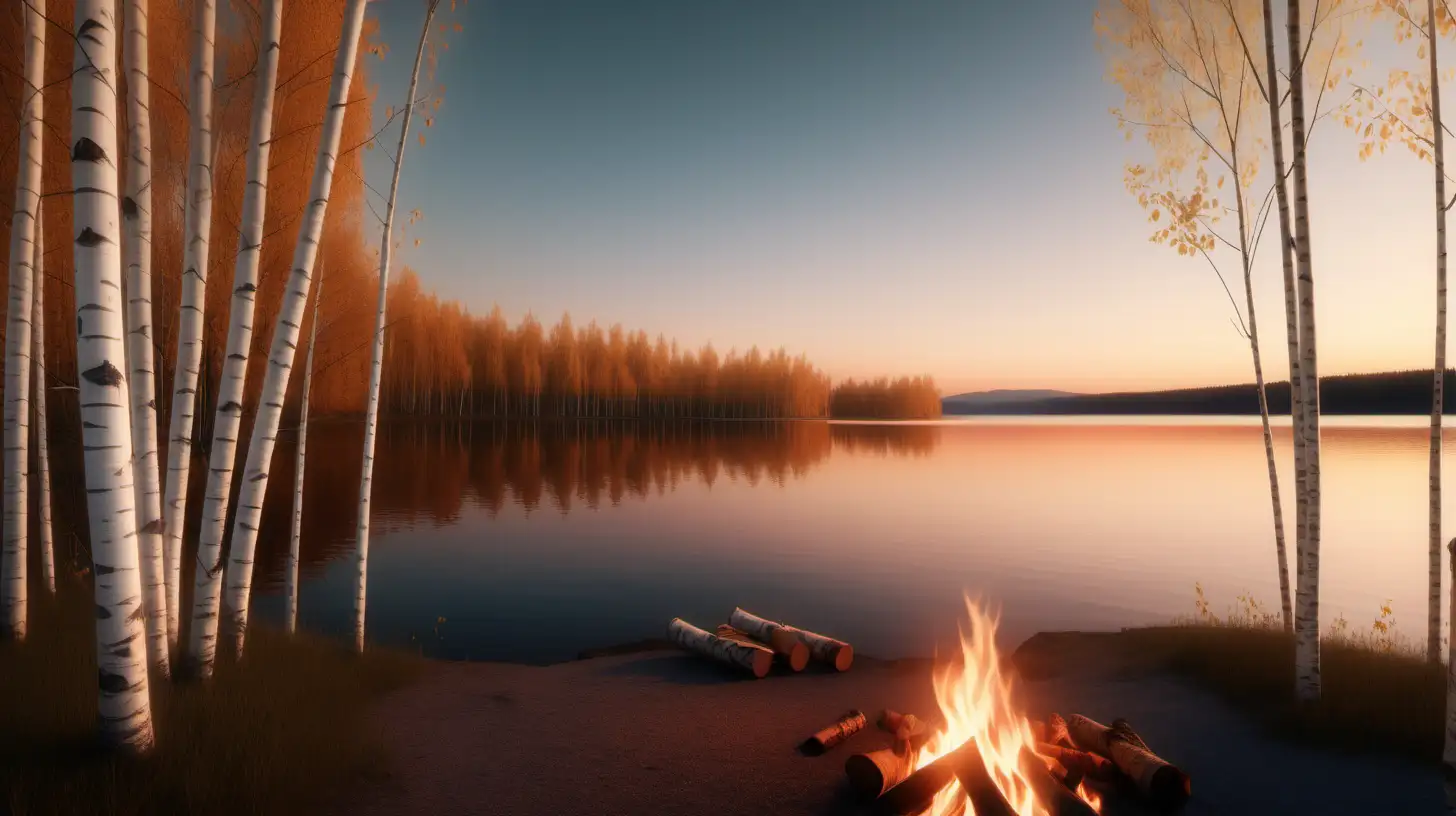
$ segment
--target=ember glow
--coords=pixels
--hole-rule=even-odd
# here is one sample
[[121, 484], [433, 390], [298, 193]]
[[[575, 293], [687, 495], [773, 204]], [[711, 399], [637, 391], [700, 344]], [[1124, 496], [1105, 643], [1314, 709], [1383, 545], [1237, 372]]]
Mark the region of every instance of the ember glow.
[[[960, 643], [961, 659], [937, 667], [932, 681], [944, 725], [930, 737], [913, 764], [916, 770], [953, 751], [972, 739], [976, 740], [988, 772], [1017, 816], [1043, 816], [1048, 813], [1048, 804], [1039, 802], [1021, 767], [1022, 751], [1033, 752], [1036, 744], [1030, 720], [1013, 703], [1010, 679], [1003, 675], [995, 640], [997, 619], [967, 597], [968, 628], [961, 629]], [[928, 813], [932, 816], [973, 816], [974, 810], [958, 781], [953, 781], [938, 793]], [[1100, 802], [1096, 795], [1079, 786], [1078, 795], [1100, 812]]]

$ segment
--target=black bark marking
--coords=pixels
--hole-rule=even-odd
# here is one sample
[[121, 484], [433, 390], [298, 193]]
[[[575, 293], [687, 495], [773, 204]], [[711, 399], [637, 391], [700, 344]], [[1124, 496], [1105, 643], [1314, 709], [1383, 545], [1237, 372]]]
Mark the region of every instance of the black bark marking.
[[101, 669], [98, 673], [100, 690], [104, 693], [119, 694], [127, 690], [131, 685], [122, 675], [111, 673]]
[[96, 605], [96, 616], [98, 620], [103, 620], [111, 618], [111, 612], [106, 608], [100, 605]]
[[76, 243], [84, 247], [90, 248], [100, 246], [112, 242], [107, 238], [89, 227], [85, 227], [77, 238]]
[[219, 410], [224, 413], [236, 415], [240, 415], [244, 407], [239, 403], [235, 401], [229, 401], [222, 406]]
[[108, 157], [103, 148], [89, 138], [83, 136], [74, 144], [71, 160], [76, 161], [99, 162], [106, 161]]
[[249, 282], [242, 285], [235, 290], [240, 293], [245, 292], [252, 293], [257, 291], [257, 286], [253, 283]]
[[113, 567], [101, 564], [95, 564], [95, 574], [99, 576], [103, 575], [107, 575], [115, 573], [117, 569]]
[[125, 196], [122, 201], [121, 206], [122, 213], [125, 218], [130, 219], [136, 218], [139, 212], [138, 207], [134, 199], [130, 196]]
[[97, 429], [105, 427], [96, 423], [88, 421], [83, 421], [83, 429]]
[[142, 527], [141, 532], [149, 534], [164, 534], [166, 527], [164, 518], [159, 517], [150, 521]]
[[228, 355], [228, 359], [233, 360], [239, 360], [246, 361], [247, 359], [246, 355], [236, 353]]
[[261, 472], [249, 478], [249, 482], [257, 482], [265, 480], [268, 478], [268, 474], [265, 472]]
[[144, 610], [142, 604], [138, 603], [133, 611], [126, 619], [127, 622], [134, 622], [143, 620], [145, 616]]
[[125, 382], [122, 374], [109, 360], [104, 360], [101, 364], [82, 373], [82, 377], [88, 381], [100, 386], [109, 387], [117, 386]]

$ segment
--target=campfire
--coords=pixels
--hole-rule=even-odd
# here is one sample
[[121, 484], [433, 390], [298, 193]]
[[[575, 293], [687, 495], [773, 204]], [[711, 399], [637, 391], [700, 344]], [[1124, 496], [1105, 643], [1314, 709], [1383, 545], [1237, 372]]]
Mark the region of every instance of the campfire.
[[[969, 628], [961, 630], [959, 658], [940, 662], [931, 678], [939, 711], [927, 719], [886, 709], [878, 718], [877, 727], [891, 736], [892, 746], [848, 756], [844, 768], [851, 787], [880, 813], [901, 816], [1086, 816], [1101, 813], [1105, 797], [1133, 797], [1163, 809], [1175, 808], [1187, 800], [1191, 786], [1186, 774], [1154, 753], [1126, 720], [1115, 719], [1109, 727], [1085, 716], [1051, 714], [1043, 721], [1034, 721], [1019, 708], [995, 642], [996, 620], [968, 599]], [[714, 635], [675, 618], [668, 633], [679, 646], [764, 677], [774, 659], [793, 672], [803, 668], [802, 642], [817, 661], [848, 670], [849, 644], [739, 611]], [[806, 740], [800, 750], [809, 755], [824, 754], [865, 728], [868, 719], [856, 709]]]

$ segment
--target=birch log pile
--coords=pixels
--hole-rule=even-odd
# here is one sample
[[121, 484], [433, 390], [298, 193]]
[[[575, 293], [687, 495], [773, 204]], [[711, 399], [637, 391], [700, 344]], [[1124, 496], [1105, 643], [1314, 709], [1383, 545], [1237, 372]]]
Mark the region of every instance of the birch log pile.
[[808, 647], [811, 658], [819, 662], [830, 664], [838, 671], [847, 671], [853, 662], [853, 648], [847, 643], [822, 635], [759, 617], [736, 607], [729, 620], [730, 625], [762, 642], [770, 642], [776, 633], [787, 633], [799, 639]]
[[773, 659], [773, 652], [764, 646], [725, 639], [703, 630], [679, 618], [674, 618], [669, 624], [667, 630], [668, 640], [682, 648], [726, 664], [736, 666], [749, 672], [757, 679], [768, 675]]
[[802, 641], [789, 632], [780, 630], [772, 633], [768, 642], [762, 642], [745, 632], [727, 624], [722, 624], [717, 627], [716, 634], [723, 638], [756, 645], [767, 646], [794, 672], [802, 671], [807, 665], [809, 658], [809, 649]]
[[1067, 725], [1072, 741], [1081, 749], [1099, 754], [1111, 760], [1134, 784], [1138, 791], [1160, 807], [1175, 808], [1188, 800], [1191, 790], [1191, 784], [1188, 776], [1175, 766], [1153, 753], [1125, 720], [1115, 720], [1113, 726], [1109, 727], [1081, 715], [1072, 714], [1067, 719]]

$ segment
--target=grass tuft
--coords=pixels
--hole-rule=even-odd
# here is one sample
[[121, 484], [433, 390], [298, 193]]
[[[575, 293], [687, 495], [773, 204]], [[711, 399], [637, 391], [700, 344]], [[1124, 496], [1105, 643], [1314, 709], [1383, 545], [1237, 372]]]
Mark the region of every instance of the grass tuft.
[[1443, 663], [1428, 663], [1412, 642], [1397, 631], [1390, 603], [1384, 604], [1368, 631], [1352, 632], [1347, 620], [1337, 618], [1321, 641], [1322, 697], [1307, 707], [1294, 702], [1294, 644], [1277, 613], [1271, 614], [1251, 596], [1240, 596], [1239, 604], [1227, 616], [1212, 616], [1200, 586], [1198, 590], [1198, 615], [1170, 626], [1125, 630], [1120, 636], [1128, 649], [1212, 690], [1280, 734], [1325, 747], [1357, 752], [1391, 753], [1433, 763], [1440, 761], [1445, 717], [1446, 669]]
[[366, 714], [373, 700], [410, 682], [426, 665], [420, 658], [388, 650], [372, 650], [358, 656], [343, 644], [305, 634], [293, 636], [259, 627], [251, 631], [243, 661], [221, 661], [213, 678], [205, 683], [154, 681], [151, 688], [158, 749], [146, 758], [132, 759], [101, 752], [95, 744], [96, 698], [94, 625], [82, 594], [32, 598], [30, 637], [25, 643], [0, 643], [0, 812], [16, 816], [51, 814], [234, 814], [314, 812], [359, 781], [387, 774], [387, 754], [368, 725]]

